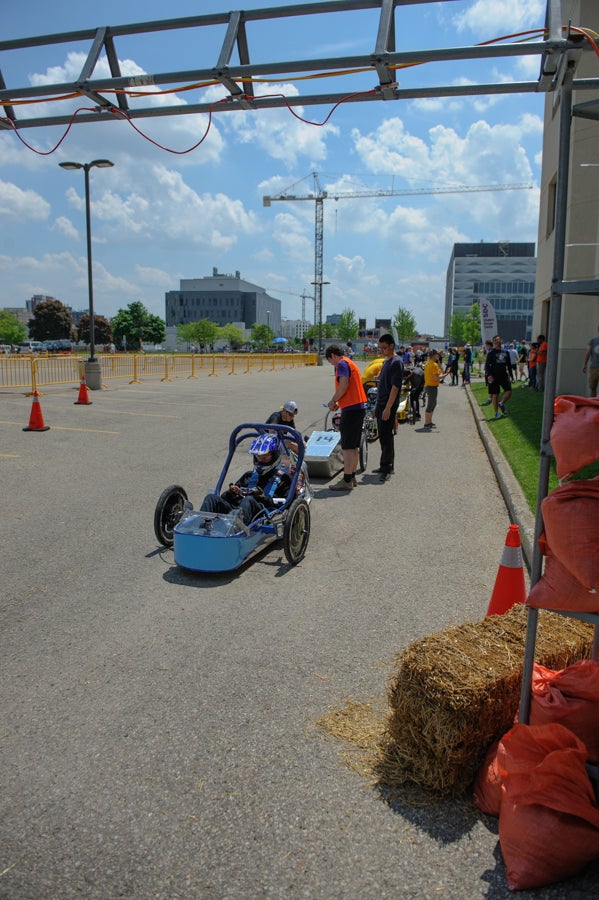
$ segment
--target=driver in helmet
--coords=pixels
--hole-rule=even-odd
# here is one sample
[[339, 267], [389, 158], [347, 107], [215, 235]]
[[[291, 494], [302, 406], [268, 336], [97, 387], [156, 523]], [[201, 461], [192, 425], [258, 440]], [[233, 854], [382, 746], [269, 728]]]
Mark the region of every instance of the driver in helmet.
[[253, 470], [245, 472], [239, 479], [220, 495], [212, 492], [205, 496], [199, 511], [227, 513], [239, 508], [243, 521], [247, 526], [263, 509], [272, 509], [277, 505], [274, 498], [287, 498], [291, 481], [289, 470], [282, 464], [283, 446], [277, 435], [268, 433], [255, 437], [248, 451], [253, 456], [254, 466]]

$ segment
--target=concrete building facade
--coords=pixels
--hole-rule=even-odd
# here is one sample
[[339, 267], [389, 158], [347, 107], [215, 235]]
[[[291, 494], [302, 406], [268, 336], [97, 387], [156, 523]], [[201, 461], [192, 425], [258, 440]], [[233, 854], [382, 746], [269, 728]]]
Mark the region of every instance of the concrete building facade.
[[244, 329], [249, 330], [256, 324], [268, 325], [279, 337], [281, 333], [281, 301], [270, 296], [264, 288], [242, 279], [239, 270], [233, 275], [220, 273], [214, 267], [212, 276], [181, 280], [179, 290], [165, 292], [165, 318], [167, 327], [191, 323], [205, 318], [220, 326], [232, 323], [243, 323]]
[[498, 331], [504, 340], [530, 340], [532, 336], [536, 270], [535, 243], [485, 242], [475, 243], [458, 243], [454, 245], [447, 271], [445, 304], [444, 331], [446, 337], [450, 337], [450, 325], [452, 317], [457, 312], [468, 314], [473, 303], [488, 300], [493, 306], [497, 315]]
[[[599, 121], [574, 116], [571, 121], [570, 148], [564, 258], [564, 280], [599, 279]], [[542, 173], [537, 247], [538, 251], [533, 334], [548, 333], [549, 313], [555, 254], [556, 197], [560, 125], [560, 93], [547, 93], [545, 97]], [[584, 354], [590, 338], [596, 336], [599, 323], [599, 297], [588, 294], [563, 294], [560, 319], [557, 375], [557, 393], [585, 396], [588, 392], [586, 375], [582, 372]], [[595, 0], [567, 0], [564, 4], [564, 19], [599, 31], [599, 6]], [[599, 57], [589, 49], [580, 55], [574, 74], [576, 79], [595, 79], [599, 77]], [[574, 90], [572, 98], [573, 107], [599, 99], [598, 90]]]

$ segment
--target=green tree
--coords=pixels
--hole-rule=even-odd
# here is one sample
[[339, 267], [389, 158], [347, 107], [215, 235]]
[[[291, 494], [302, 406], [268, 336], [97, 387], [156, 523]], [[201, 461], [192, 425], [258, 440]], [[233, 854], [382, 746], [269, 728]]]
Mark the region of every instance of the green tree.
[[251, 340], [261, 349], [271, 345], [275, 337], [275, 333], [268, 325], [256, 323], [252, 326], [251, 333]]
[[345, 308], [340, 315], [336, 328], [338, 338], [344, 341], [353, 340], [358, 337], [359, 327], [354, 311], [348, 308]]
[[0, 310], [0, 342], [7, 344], [17, 344], [26, 339], [27, 335], [27, 329], [18, 319], [15, 315], [4, 310]]
[[182, 323], [177, 326], [176, 331], [178, 340], [187, 344], [188, 348], [196, 340], [194, 330], [194, 323]]
[[242, 330], [231, 323], [228, 323], [220, 328], [219, 331], [218, 336], [227, 342], [230, 346], [232, 350], [237, 350], [244, 342], [244, 335]]
[[[94, 315], [94, 338], [96, 344], [110, 344], [113, 339], [112, 325], [105, 317]], [[87, 344], [90, 340], [89, 325], [89, 315], [83, 315], [78, 323], [76, 330], [78, 340]]]
[[[322, 336], [323, 340], [331, 340], [335, 338], [337, 333], [337, 328], [330, 323], [323, 322], [322, 325]], [[315, 324], [306, 329], [305, 336], [310, 340], [318, 341], [319, 333], [319, 325]]]
[[404, 341], [412, 339], [416, 333], [416, 320], [414, 315], [411, 310], [400, 306], [392, 319], [392, 324], [396, 329], [399, 340]]
[[481, 342], [480, 317], [480, 309], [479, 305], [475, 300], [472, 304], [465, 318], [464, 333], [467, 342], [474, 346]]
[[448, 337], [451, 343], [458, 346], [463, 345], [466, 341], [465, 335], [466, 321], [466, 314], [459, 310], [452, 315], [450, 320]]
[[143, 342], [152, 343], [162, 343], [166, 335], [166, 327], [164, 321], [157, 316], [150, 313], [140, 301], [131, 302], [126, 310], [120, 310], [112, 320], [112, 327], [115, 343], [121, 344], [124, 336], [128, 346], [136, 349], [143, 346]]
[[71, 313], [60, 300], [47, 300], [37, 304], [33, 311], [33, 317], [28, 321], [29, 336], [36, 341], [67, 339], [71, 337], [72, 321]]
[[192, 325], [193, 340], [197, 341], [201, 345], [211, 345], [217, 340], [219, 331], [219, 326], [210, 320], [206, 319], [202, 319], [190, 324]]

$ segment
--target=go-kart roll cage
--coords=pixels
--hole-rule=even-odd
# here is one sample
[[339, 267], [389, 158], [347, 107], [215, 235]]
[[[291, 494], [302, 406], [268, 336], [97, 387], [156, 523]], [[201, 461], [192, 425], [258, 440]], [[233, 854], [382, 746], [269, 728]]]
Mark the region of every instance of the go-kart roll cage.
[[[279, 437], [284, 449], [289, 456], [292, 452], [296, 458], [296, 462], [291, 473], [291, 481], [287, 495], [283, 502], [276, 506], [276, 511], [280, 512], [288, 508], [296, 496], [297, 482], [302, 470], [302, 466], [304, 458], [304, 442], [300, 433], [295, 429], [287, 425], [256, 423], [242, 423], [233, 430], [230, 436], [228, 454], [215, 489], [216, 494], [220, 494], [234, 456], [239, 446], [248, 441], [267, 433], [274, 433]], [[289, 449], [287, 441], [292, 440], [297, 446], [297, 453]]]

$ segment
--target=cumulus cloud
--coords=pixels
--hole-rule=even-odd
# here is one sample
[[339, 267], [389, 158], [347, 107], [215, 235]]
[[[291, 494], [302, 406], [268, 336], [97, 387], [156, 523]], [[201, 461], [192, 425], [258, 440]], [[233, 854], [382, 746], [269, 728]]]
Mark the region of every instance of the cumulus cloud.
[[140, 283], [164, 288], [166, 290], [172, 289], [173, 283], [173, 279], [172, 274], [158, 268], [146, 266], [136, 265], [135, 270]]
[[68, 217], [60, 216], [56, 218], [54, 227], [63, 233], [67, 237], [76, 241], [79, 237], [79, 233]]
[[9, 218], [19, 221], [38, 221], [47, 219], [50, 214], [50, 204], [35, 191], [28, 189], [22, 189], [10, 182], [0, 181], [0, 215]]
[[476, 36], [483, 38], [498, 37], [505, 34], [512, 34], [527, 29], [537, 28], [543, 25], [546, 3], [542, 0], [492, 0], [477, 0], [464, 11], [453, 16], [453, 23], [459, 32], [470, 31]]
[[[300, 121], [297, 117], [305, 117], [312, 122], [316, 120], [314, 115], [307, 115], [302, 107], [294, 107], [294, 115], [288, 108], [261, 110], [259, 114], [252, 111], [240, 112], [227, 116], [222, 123], [223, 130], [235, 137], [236, 141], [259, 148], [270, 157], [284, 163], [288, 169], [292, 168], [300, 158], [306, 158], [314, 162], [323, 161], [327, 155], [327, 139], [340, 133], [336, 126], [329, 123], [320, 127]], [[300, 94], [293, 84], [272, 84], [268, 86], [256, 86], [256, 96], [277, 95], [296, 97]], [[206, 90], [206, 98], [215, 101], [227, 95], [222, 87], [214, 87]]]
[[[223, 147], [222, 138], [216, 121], [210, 122], [207, 114], [185, 115], [182, 111], [180, 115], [133, 120], [135, 129], [122, 117], [116, 115], [110, 123], [89, 123], [70, 134], [63, 150], [67, 153], [75, 152], [73, 158], [98, 156], [97, 147], [106, 141], [106, 127], [110, 130], [110, 153], [129, 155], [138, 164], [142, 157], [151, 158], [165, 150], [173, 152], [181, 165], [213, 163], [219, 160]], [[87, 58], [83, 53], [73, 51], [68, 53], [62, 64], [48, 67], [45, 71], [29, 75], [31, 86], [39, 86], [76, 81]], [[129, 96], [128, 101], [131, 109], [143, 108], [186, 107], [188, 101], [175, 93], [161, 94], [158, 86], [144, 85], [139, 88], [139, 97]], [[42, 102], [29, 106], [27, 115], [33, 117], [73, 113], [78, 109], [96, 108], [83, 97], [59, 102]], [[119, 59], [122, 76], [143, 78], [147, 73], [132, 59]], [[110, 78], [111, 74], [106, 58], [101, 56], [96, 65], [93, 78]], [[206, 134], [199, 153], [185, 153]], [[44, 138], [44, 147], [52, 146], [51, 138]]]
[[514, 123], [491, 125], [483, 120], [475, 121], [462, 137], [454, 128], [438, 125], [428, 131], [428, 141], [409, 133], [400, 118], [391, 118], [382, 123], [376, 131], [363, 135], [355, 128], [352, 135], [357, 154], [370, 171], [402, 176], [411, 186], [423, 182], [429, 185], [479, 184], [520, 181], [531, 178], [530, 166], [521, 142], [524, 135], [542, 126], [541, 119], [527, 114]]

